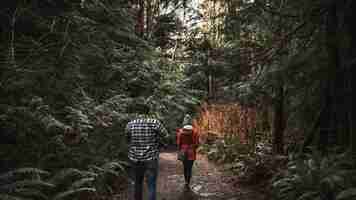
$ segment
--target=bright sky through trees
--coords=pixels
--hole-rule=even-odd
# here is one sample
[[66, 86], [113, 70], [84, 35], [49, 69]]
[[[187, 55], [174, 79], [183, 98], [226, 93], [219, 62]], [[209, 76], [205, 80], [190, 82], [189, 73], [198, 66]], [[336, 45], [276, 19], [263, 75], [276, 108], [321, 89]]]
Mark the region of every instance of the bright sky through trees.
[[199, 6], [201, 2], [201, 0], [192, 0], [192, 1], [188, 3], [187, 7], [185, 9], [183, 8], [177, 9], [177, 11], [176, 11], [183, 24], [189, 29], [195, 26], [199, 23], [200, 18], [199, 15], [200, 15], [199, 10]]

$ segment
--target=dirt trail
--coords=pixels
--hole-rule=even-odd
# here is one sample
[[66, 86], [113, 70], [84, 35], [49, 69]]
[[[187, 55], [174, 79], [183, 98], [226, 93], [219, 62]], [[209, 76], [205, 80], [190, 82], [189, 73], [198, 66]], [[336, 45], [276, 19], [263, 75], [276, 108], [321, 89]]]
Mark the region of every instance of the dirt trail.
[[243, 189], [236, 185], [233, 177], [219, 169], [215, 164], [207, 160], [205, 156], [199, 155], [197, 160], [195, 161], [193, 169], [193, 176], [191, 182], [191, 190], [184, 189], [184, 181], [182, 163], [177, 160], [175, 150], [168, 150], [160, 153], [160, 166], [158, 182], [158, 200], [238, 200], [261, 200], [263, 195], [257, 192], [246, 189]]

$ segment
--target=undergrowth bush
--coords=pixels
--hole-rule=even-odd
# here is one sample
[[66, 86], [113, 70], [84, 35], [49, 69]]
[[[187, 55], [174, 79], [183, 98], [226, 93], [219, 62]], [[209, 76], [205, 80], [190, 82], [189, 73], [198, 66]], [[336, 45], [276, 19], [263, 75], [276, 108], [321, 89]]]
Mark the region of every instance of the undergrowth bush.
[[332, 153], [327, 156], [322, 156], [319, 152], [315, 151], [314, 153], [304, 155], [303, 158], [293, 158], [292, 156], [288, 164], [288, 168], [282, 171], [273, 178], [272, 183], [273, 199], [280, 200], [349, 200], [356, 199], [356, 162], [346, 153]]
[[200, 151], [206, 153], [209, 159], [215, 161], [219, 163], [226, 163], [233, 162], [239, 160], [240, 156], [244, 156], [242, 155], [247, 154], [251, 151], [249, 144], [241, 144], [240, 140], [238, 136], [227, 136], [222, 139], [223, 140], [218, 140], [212, 144], [203, 144], [201, 147]]
[[235, 136], [228, 136], [230, 137], [225, 137], [221, 140], [217, 140], [214, 144], [202, 144], [199, 151], [207, 155], [208, 159], [223, 164], [227, 170], [231, 171], [239, 177], [238, 180], [242, 183], [251, 183], [256, 184], [262, 181], [268, 180], [273, 174], [277, 172], [280, 166], [283, 166], [282, 163], [285, 159], [284, 157], [278, 157], [272, 156], [271, 152], [271, 148], [269, 144], [262, 142], [256, 143], [241, 143], [239, 137]]
[[111, 162], [101, 166], [90, 166], [89, 170], [80, 170], [72, 168], [64, 169], [52, 174], [50, 172], [35, 168], [22, 168], [10, 171], [0, 175], [0, 199], [5, 200], [44, 200], [85, 199], [94, 199], [99, 196], [103, 196], [112, 194], [116, 192], [122, 191], [127, 183], [124, 167], [125, 163], [119, 162]]

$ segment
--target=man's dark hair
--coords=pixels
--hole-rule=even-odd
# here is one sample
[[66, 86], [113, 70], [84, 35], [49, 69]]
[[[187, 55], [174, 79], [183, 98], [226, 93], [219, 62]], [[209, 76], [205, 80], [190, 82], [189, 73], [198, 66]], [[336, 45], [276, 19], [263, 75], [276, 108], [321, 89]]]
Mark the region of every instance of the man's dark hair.
[[150, 106], [145, 103], [141, 102], [136, 102], [134, 103], [130, 105], [129, 104], [128, 111], [129, 113], [133, 113], [144, 114], [146, 115], [150, 113]]

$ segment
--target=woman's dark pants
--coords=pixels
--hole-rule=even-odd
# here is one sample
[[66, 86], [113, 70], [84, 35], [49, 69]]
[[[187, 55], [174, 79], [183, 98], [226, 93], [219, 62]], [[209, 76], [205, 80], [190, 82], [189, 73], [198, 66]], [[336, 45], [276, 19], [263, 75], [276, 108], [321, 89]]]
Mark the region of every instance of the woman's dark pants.
[[192, 176], [192, 169], [194, 161], [195, 160], [184, 160], [183, 163], [184, 169], [184, 173], [185, 183], [188, 184], [189, 184]]

